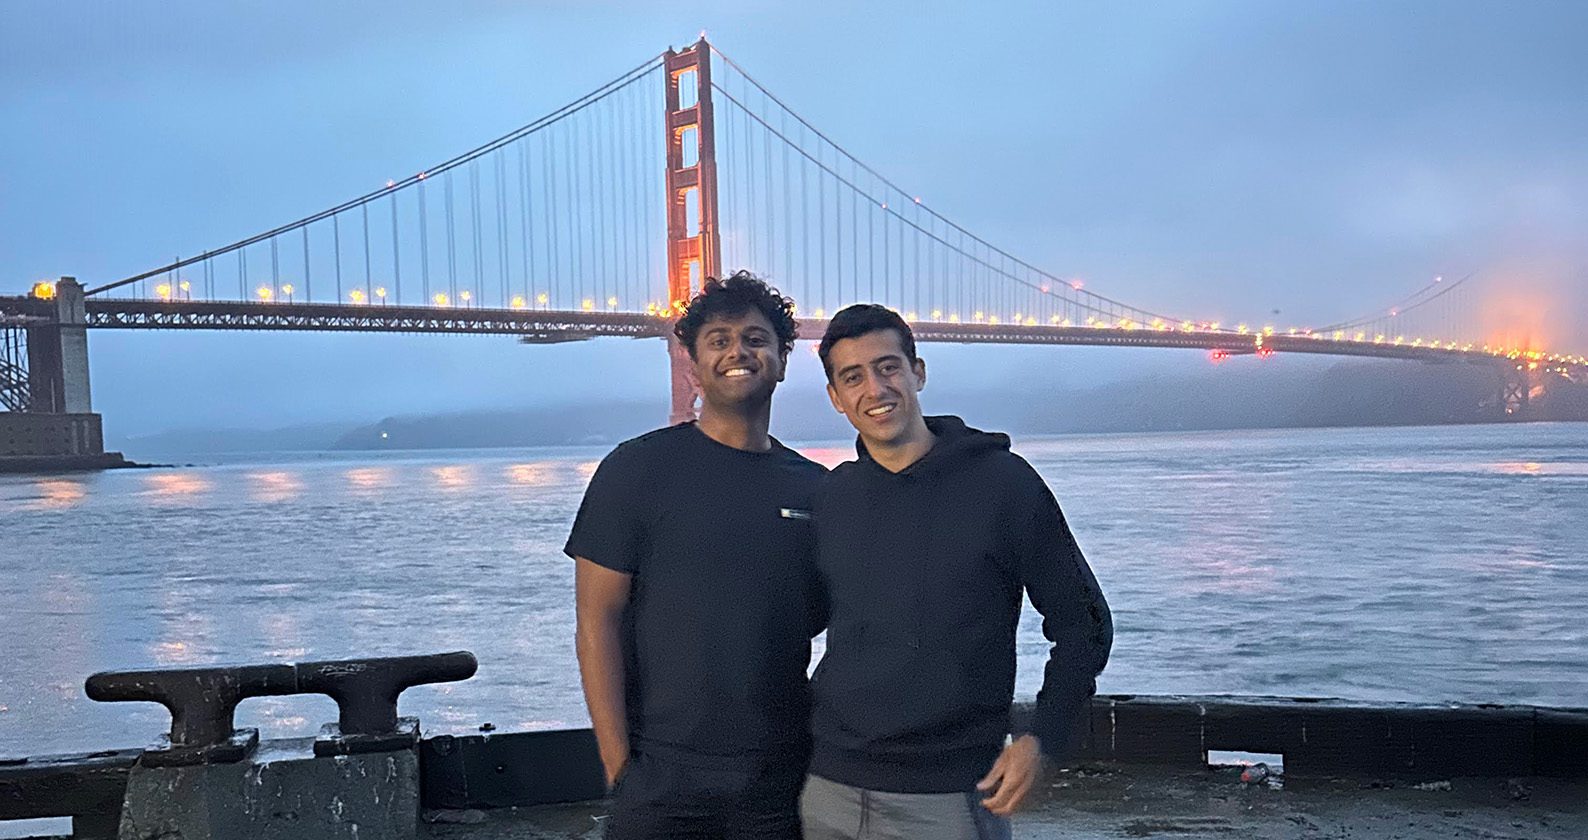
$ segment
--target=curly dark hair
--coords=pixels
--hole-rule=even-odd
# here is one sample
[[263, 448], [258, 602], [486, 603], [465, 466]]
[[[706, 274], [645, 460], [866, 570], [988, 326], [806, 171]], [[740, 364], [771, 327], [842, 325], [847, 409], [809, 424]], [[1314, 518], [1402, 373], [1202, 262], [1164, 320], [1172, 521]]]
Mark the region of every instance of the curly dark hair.
[[786, 354], [792, 350], [797, 334], [797, 323], [793, 317], [794, 302], [747, 270], [740, 270], [723, 279], [709, 278], [700, 291], [690, 301], [684, 313], [675, 323], [673, 331], [693, 359], [696, 355], [695, 341], [704, 325], [714, 317], [736, 317], [753, 310], [765, 316], [778, 336], [781, 352]]

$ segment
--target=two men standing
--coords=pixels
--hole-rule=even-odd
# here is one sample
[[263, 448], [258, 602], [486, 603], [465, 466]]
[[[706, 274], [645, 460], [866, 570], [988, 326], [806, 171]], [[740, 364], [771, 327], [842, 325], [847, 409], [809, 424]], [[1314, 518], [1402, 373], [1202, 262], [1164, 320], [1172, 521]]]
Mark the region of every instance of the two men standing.
[[[848, 838], [1007, 838], [1007, 818], [1036, 784], [1043, 754], [1062, 756], [1112, 644], [1108, 606], [1047, 487], [1001, 435], [978, 432], [952, 417], [923, 418], [917, 396], [927, 379], [909, 328], [891, 309], [859, 304], [835, 315], [820, 347], [832, 403], [857, 428], [859, 458], [828, 474], [769, 437], [770, 400], [794, 340], [792, 304], [744, 272], [706, 285], [674, 330], [689, 351], [702, 392], [701, 420], [651, 433], [617, 447], [595, 474], [565, 550], [577, 559], [578, 648], [586, 695], [614, 798], [607, 837], [794, 838]], [[1014, 633], [1026, 593], [1044, 617], [1043, 633], [1053, 644], [1031, 732], [1006, 745], [1015, 674]], [[828, 627], [828, 650], [808, 685], [809, 637]]]

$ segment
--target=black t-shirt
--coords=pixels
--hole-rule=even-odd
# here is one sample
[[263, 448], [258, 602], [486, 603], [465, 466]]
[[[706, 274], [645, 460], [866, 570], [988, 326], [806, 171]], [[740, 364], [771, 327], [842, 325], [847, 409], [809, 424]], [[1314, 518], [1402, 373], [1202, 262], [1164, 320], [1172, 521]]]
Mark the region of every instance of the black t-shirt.
[[691, 422], [658, 430], [622, 444], [604, 459], [591, 480], [564, 551], [633, 577], [625, 640], [627, 709], [633, 749], [730, 764], [767, 758], [808, 745], [810, 639], [826, 619], [814, 558], [813, 497], [826, 469], [776, 442], [768, 453], [747, 452], [714, 441]]

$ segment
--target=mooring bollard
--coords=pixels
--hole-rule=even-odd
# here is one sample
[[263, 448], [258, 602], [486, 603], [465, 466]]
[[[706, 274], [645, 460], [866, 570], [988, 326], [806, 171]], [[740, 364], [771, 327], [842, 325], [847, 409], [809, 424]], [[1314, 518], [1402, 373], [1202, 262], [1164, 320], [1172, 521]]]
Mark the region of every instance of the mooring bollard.
[[[369, 837], [414, 838], [419, 809], [419, 720], [397, 717], [397, 699], [403, 690], [417, 685], [468, 679], [476, 672], [477, 661], [469, 651], [434, 655], [343, 660], [302, 663], [99, 673], [87, 679], [88, 697], [105, 702], [146, 701], [164, 704], [172, 715], [172, 728], [165, 742], [145, 751], [130, 772], [117, 836], [123, 840], [242, 837], [288, 840]], [[260, 741], [257, 730], [234, 728], [234, 712], [240, 701], [253, 697], [324, 693], [338, 703], [338, 721], [324, 725], [319, 737]]]

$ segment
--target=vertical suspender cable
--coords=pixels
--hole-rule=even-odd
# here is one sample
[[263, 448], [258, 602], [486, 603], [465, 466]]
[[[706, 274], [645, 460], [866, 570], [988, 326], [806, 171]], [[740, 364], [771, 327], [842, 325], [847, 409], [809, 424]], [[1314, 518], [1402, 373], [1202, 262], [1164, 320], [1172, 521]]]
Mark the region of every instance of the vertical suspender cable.
[[390, 196], [391, 224], [392, 229], [393, 281], [393, 299], [395, 303], [401, 305], [401, 285], [398, 217], [396, 202], [396, 195], [394, 191]]
[[342, 281], [339, 219], [339, 215], [332, 215], [333, 227], [334, 262], [337, 293], [337, 301], [342, 302]]
[[526, 304], [533, 299], [531, 273], [533, 264], [531, 239], [529, 233], [529, 221], [531, 201], [530, 182], [528, 172], [529, 163], [528, 140], [524, 139], [517, 144], [519, 156], [519, 183], [520, 223], [522, 270], [524, 281], [523, 293]]
[[[577, 283], [576, 305], [582, 308], [587, 297], [585, 284], [586, 278], [586, 262], [584, 248], [584, 200], [585, 196], [584, 157], [581, 153], [585, 137], [576, 136], [572, 144], [571, 189], [571, 199], [573, 206], [572, 220], [573, 256], [574, 263], [573, 274]], [[574, 127], [570, 128], [570, 132], [578, 131], [585, 126], [584, 113], [574, 117]]]
[[470, 209], [472, 260], [474, 271], [474, 306], [484, 306], [483, 283], [483, 244], [481, 227], [480, 182], [478, 159], [469, 163]]
[[453, 174], [449, 169], [444, 175], [444, 202], [449, 285], [448, 290], [451, 302], [458, 302], [456, 251], [456, 241]]
[[302, 234], [304, 291], [304, 298], [306, 302], [312, 302], [312, 292], [310, 266], [310, 256], [308, 232], [308, 226], [306, 225], [300, 229]]
[[373, 290], [372, 285], [372, 271], [370, 255], [370, 244], [368, 210], [368, 203], [361, 205], [363, 236], [365, 273], [364, 280], [364, 289], [366, 296], [371, 295]]
[[[740, 108], [742, 141], [744, 145], [744, 171], [739, 175], [743, 180], [746, 191], [746, 213], [741, 225], [741, 230], [746, 239], [749, 253], [749, 260], [758, 272], [764, 271], [760, 264], [759, 251], [759, 243], [755, 235], [757, 226], [755, 221], [756, 199], [754, 187], [754, 134], [747, 110]], [[748, 103], [748, 95], [743, 99]]]
[[592, 199], [590, 223], [592, 272], [595, 283], [594, 297], [598, 311], [606, 308], [608, 299], [607, 284], [609, 280], [606, 269], [606, 230], [605, 226], [606, 200], [605, 158], [602, 143], [604, 132], [603, 108], [594, 108], [592, 112], [585, 145], [589, 152], [590, 176], [588, 186], [588, 192]]
[[429, 277], [427, 214], [425, 183], [422, 179], [417, 186], [417, 190], [419, 213], [419, 240], [421, 261], [420, 265], [422, 288], [422, 303], [426, 305], [430, 304], [432, 300], [430, 292]]

